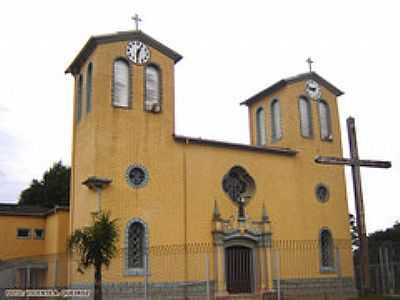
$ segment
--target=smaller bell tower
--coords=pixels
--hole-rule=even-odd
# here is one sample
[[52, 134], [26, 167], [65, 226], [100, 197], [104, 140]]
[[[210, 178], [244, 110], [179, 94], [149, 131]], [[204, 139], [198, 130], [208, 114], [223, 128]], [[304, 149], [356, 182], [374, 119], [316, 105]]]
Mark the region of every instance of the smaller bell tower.
[[306, 148], [312, 151], [319, 148], [324, 147], [336, 152], [341, 152], [339, 119], [337, 101], [337, 97], [344, 93], [310, 69], [313, 62], [309, 57], [308, 61], [310, 72], [283, 79], [270, 86], [240, 104], [247, 106], [249, 115], [250, 143], [259, 147], [270, 146], [297, 148]]

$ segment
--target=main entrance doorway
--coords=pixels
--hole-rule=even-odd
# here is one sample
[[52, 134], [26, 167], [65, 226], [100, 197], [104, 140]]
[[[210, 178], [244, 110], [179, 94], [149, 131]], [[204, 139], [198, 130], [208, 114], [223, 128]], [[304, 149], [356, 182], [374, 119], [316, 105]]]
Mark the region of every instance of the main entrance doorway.
[[225, 249], [225, 268], [227, 291], [232, 294], [241, 293], [251, 293], [253, 290], [254, 275], [253, 256], [252, 249], [247, 247], [241, 246], [231, 246], [226, 248]]

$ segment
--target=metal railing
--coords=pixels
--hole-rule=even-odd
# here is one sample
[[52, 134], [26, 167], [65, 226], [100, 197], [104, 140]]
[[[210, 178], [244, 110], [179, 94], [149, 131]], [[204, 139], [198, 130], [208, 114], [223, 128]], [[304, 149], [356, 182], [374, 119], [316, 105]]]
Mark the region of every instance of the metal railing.
[[[126, 257], [128, 249], [120, 249], [109, 268], [103, 268], [102, 285], [103, 299], [213, 299], [217, 296], [221, 296], [220, 286], [218, 280], [224, 280], [225, 288], [234, 287], [230, 292], [247, 292], [242, 296], [248, 299], [345, 299], [356, 295], [353, 279], [353, 266], [350, 241], [338, 241], [333, 242], [332, 246], [333, 264], [328, 266], [321, 266], [321, 252], [319, 241], [274, 241], [267, 247], [265, 252], [256, 252], [261, 248], [254, 248], [250, 251], [239, 247], [230, 254], [224, 253], [225, 259], [217, 261], [215, 245], [206, 243], [196, 243], [184, 245], [166, 245], [149, 247], [143, 256], [143, 267], [130, 270]], [[78, 257], [63, 253], [50, 256], [26, 257], [0, 262], [0, 299], [4, 299], [4, 288], [62, 288], [67, 287], [67, 278], [72, 275], [72, 284], [68, 288], [82, 288], [93, 289], [93, 273], [91, 268], [82, 275], [76, 272]], [[396, 266], [389, 277], [385, 277], [385, 285], [392, 278], [398, 276], [400, 268]], [[235, 280], [245, 279], [239, 284], [247, 289], [235, 290]], [[268, 270], [264, 282], [260, 282], [261, 268]], [[257, 255], [267, 255], [264, 260], [257, 259]], [[265, 261], [265, 266], [256, 265], [261, 261]], [[261, 285], [268, 288], [259, 292]], [[230, 299], [225, 289], [225, 299]], [[43, 270], [41, 275], [36, 270]], [[239, 273], [246, 276], [235, 276]], [[229, 260], [227, 255], [233, 255]]]

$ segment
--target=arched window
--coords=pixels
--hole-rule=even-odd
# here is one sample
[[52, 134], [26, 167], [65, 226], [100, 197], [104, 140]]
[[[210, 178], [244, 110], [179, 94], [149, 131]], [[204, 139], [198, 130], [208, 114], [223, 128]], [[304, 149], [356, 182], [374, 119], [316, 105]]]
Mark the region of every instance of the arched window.
[[311, 107], [310, 100], [304, 97], [300, 97], [299, 102], [300, 121], [300, 125], [301, 133], [303, 137], [311, 137], [312, 135], [312, 128]]
[[127, 224], [125, 236], [125, 261], [126, 271], [127, 275], [143, 275], [145, 271], [145, 256], [147, 252], [147, 225], [140, 219], [133, 219]]
[[81, 119], [82, 115], [82, 104], [83, 86], [83, 78], [81, 74], [80, 74], [78, 78], [77, 93], [76, 99], [77, 103], [76, 108], [76, 117], [78, 123]]
[[88, 68], [87, 66], [86, 83], [86, 111], [87, 113], [91, 112], [92, 108], [92, 93], [93, 67], [92, 63], [89, 63]]
[[332, 140], [331, 121], [329, 105], [325, 102], [326, 101], [320, 100], [318, 104], [319, 115], [320, 123], [320, 127], [321, 139], [326, 140]]
[[129, 107], [130, 82], [130, 76], [129, 66], [128, 62], [123, 59], [118, 59], [114, 61], [113, 68], [113, 94], [112, 101], [113, 105], [120, 107]]
[[256, 112], [256, 142], [257, 146], [261, 146], [266, 144], [266, 137], [265, 118], [265, 114], [264, 109], [260, 107]]
[[282, 136], [281, 122], [280, 109], [280, 104], [278, 99], [274, 99], [271, 104], [271, 122], [272, 140], [274, 141], [279, 140]]
[[157, 66], [153, 65], [148, 65], [145, 70], [145, 100], [144, 107], [146, 111], [159, 112], [161, 111], [161, 81], [160, 70]]
[[321, 271], [325, 271], [329, 270], [331, 271], [334, 267], [334, 252], [333, 241], [331, 233], [328, 229], [323, 229], [320, 234], [320, 242], [321, 264]]

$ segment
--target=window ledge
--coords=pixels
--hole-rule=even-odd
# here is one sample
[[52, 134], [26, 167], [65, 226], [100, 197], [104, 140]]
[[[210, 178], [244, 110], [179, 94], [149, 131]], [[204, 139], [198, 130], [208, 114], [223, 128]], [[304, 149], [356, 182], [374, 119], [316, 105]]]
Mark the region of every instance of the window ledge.
[[[143, 268], [129, 268], [131, 269], [126, 269], [125, 272], [125, 276], [142, 276], [146, 275], [145, 269]], [[147, 275], [149, 276], [150, 274], [148, 273]]]
[[336, 268], [334, 267], [330, 267], [326, 266], [328, 267], [320, 267], [320, 272], [323, 273], [336, 273]]
[[20, 236], [15, 237], [18, 239], [24, 240], [28, 240], [33, 238], [30, 236], [26, 237]]
[[122, 105], [118, 105], [113, 103], [112, 106], [113, 108], [120, 109], [130, 110], [132, 107], [130, 105], [126, 106]]

